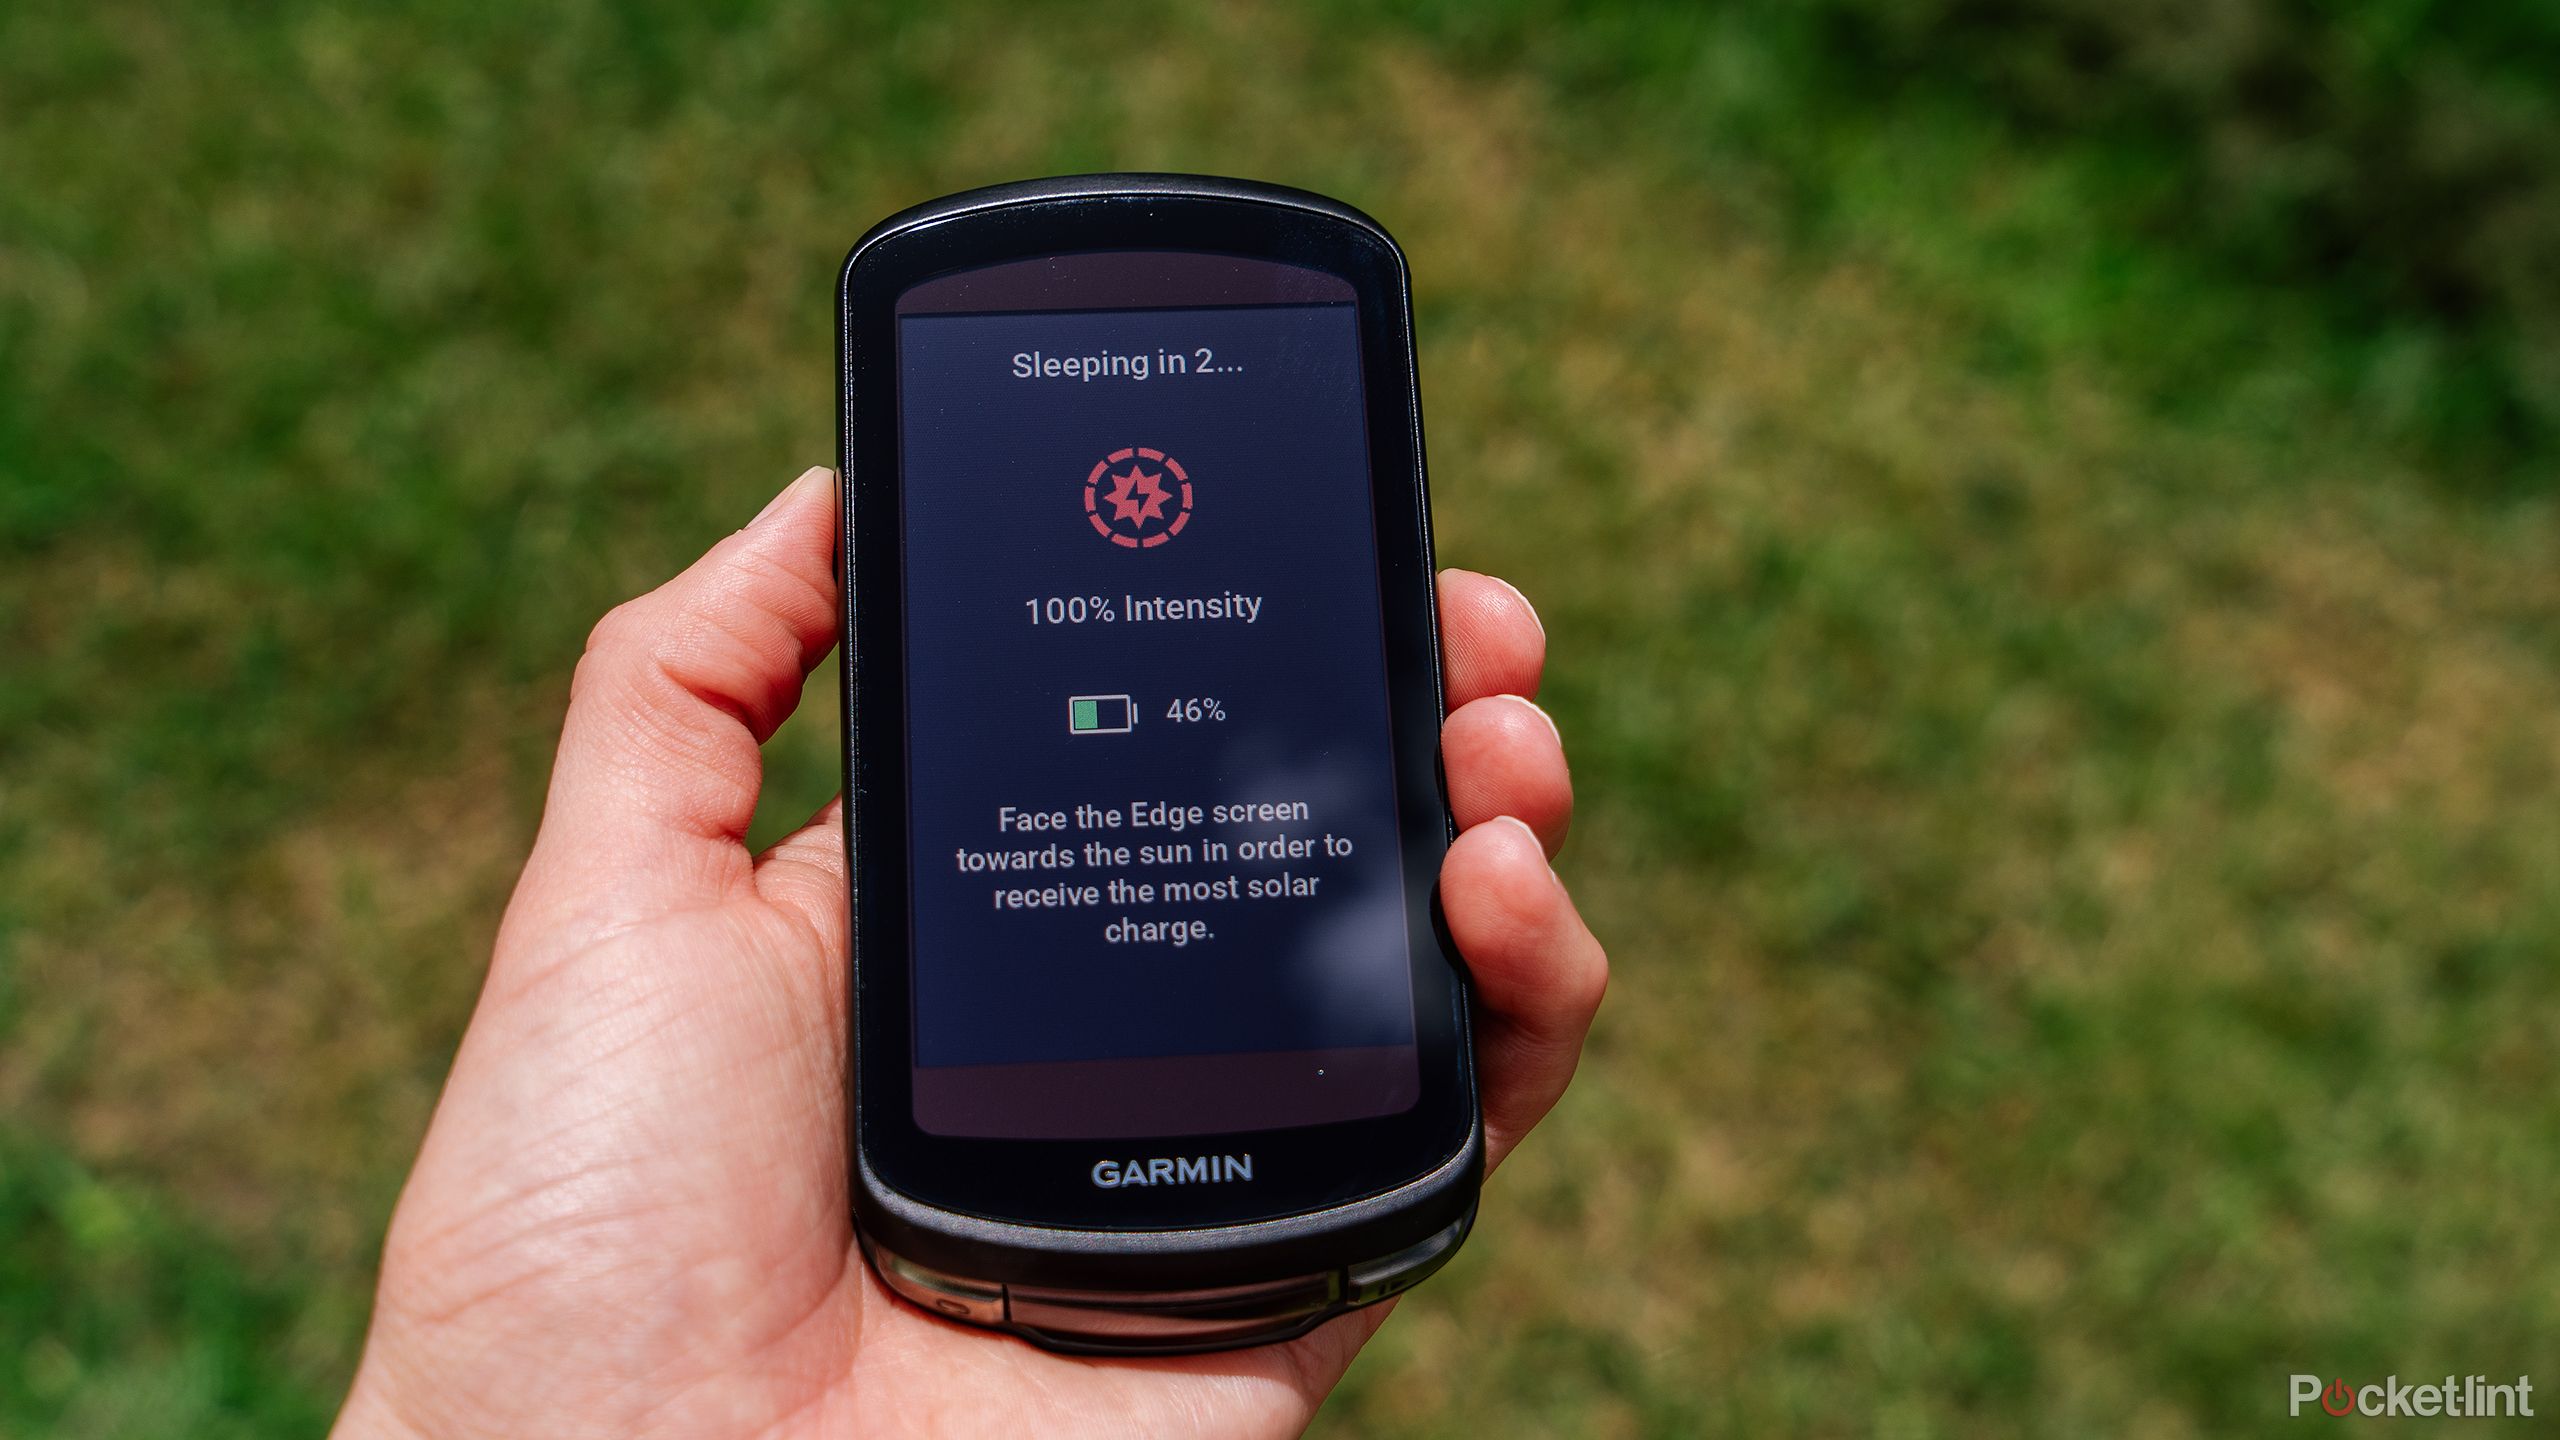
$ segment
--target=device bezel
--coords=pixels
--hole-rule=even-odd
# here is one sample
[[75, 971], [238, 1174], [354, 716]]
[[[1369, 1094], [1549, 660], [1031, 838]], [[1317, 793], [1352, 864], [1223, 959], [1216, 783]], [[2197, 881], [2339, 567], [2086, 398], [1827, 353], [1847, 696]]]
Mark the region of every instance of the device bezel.
[[[1049, 1278], [1055, 1267], [1025, 1269], [1020, 1257], [1233, 1252], [1260, 1241], [1314, 1257], [1337, 1230], [1362, 1232], [1348, 1254], [1437, 1228], [1472, 1204], [1481, 1151], [1462, 969], [1438, 915], [1433, 882], [1452, 835], [1437, 757], [1442, 708], [1433, 569], [1406, 267], [1400, 250], [1373, 221], [1329, 200], [1275, 187], [1183, 177], [1102, 176], [1010, 186], [958, 196], [885, 220], [847, 256], [839, 291], [844, 540], [846, 831], [852, 890], [850, 1119], [857, 1218], [896, 1237], [901, 1252], [1000, 1278]], [[1108, 250], [1174, 250], [1245, 256], [1320, 269], [1350, 282], [1357, 301], [1389, 678], [1389, 705], [1412, 948], [1421, 1101], [1403, 1114], [1294, 1129], [1132, 1141], [973, 1139], [927, 1134], [913, 1123], [906, 852], [904, 631], [894, 313], [899, 295], [932, 277], [1038, 256]], [[1256, 1157], [1252, 1182], [1107, 1191], [1089, 1178], [1097, 1157], [1239, 1152]]]

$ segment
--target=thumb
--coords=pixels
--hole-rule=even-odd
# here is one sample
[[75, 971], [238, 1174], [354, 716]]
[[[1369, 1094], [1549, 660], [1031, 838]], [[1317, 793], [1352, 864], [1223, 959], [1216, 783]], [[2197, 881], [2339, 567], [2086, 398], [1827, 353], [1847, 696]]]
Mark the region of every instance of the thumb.
[[797, 706], [806, 676], [835, 645], [836, 619], [834, 473], [811, 467], [749, 523], [664, 586], [615, 608], [596, 626], [577, 668], [542, 824], [514, 909], [556, 925], [578, 918], [606, 925], [717, 900], [753, 880], [743, 843], [761, 787], [761, 745]]

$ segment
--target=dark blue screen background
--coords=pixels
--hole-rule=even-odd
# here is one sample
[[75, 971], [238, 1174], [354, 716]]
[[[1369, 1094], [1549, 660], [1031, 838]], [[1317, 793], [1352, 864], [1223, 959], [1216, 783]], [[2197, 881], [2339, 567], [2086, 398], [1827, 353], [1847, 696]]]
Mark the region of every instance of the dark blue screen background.
[[[1357, 329], [1352, 306], [1343, 304], [1184, 310], [905, 316], [899, 320], [917, 1063], [930, 1067], [1410, 1045], [1414, 1036]], [[1317, 898], [998, 911], [993, 889], [1103, 884], [1107, 872], [1087, 868], [960, 874], [954, 851], [1264, 838], [1280, 833], [1348, 838], [1351, 856], [1123, 868], [1126, 880], [1320, 877]], [[1130, 446], [1154, 447], [1179, 460], [1194, 484], [1194, 511], [1182, 533], [1155, 549], [1124, 549], [1095, 534], [1084, 513], [1084, 481], [1098, 459]], [[997, 807], [1071, 811], [1078, 802], [1125, 810], [1134, 799], [1183, 803], [1308, 802], [1309, 821], [1019, 836], [997, 830]], [[1259, 595], [1259, 619], [1032, 625], [1024, 601], [1047, 596], [1218, 596]], [[1014, 354], [1192, 353], [1204, 345], [1240, 373], [1020, 380]], [[1116, 737], [1069, 734], [1067, 696], [1123, 693], [1135, 699], [1136, 730]], [[1103, 926], [1120, 918], [1202, 920], [1213, 934], [1185, 945], [1105, 943]], [[1226, 721], [1176, 725], [1163, 717], [1170, 699], [1207, 696], [1225, 705]]]

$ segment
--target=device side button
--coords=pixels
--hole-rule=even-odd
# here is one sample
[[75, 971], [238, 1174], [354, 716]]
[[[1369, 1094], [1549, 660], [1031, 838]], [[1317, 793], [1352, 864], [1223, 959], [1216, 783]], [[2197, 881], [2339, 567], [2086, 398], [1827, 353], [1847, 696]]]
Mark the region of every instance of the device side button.
[[920, 1306], [957, 1320], [982, 1325], [1002, 1325], [1007, 1317], [1006, 1295], [1002, 1286], [954, 1276], [913, 1263], [890, 1252], [874, 1248], [874, 1258], [880, 1275], [888, 1287]]
[[1346, 1302], [1355, 1306], [1366, 1305], [1407, 1290], [1436, 1271], [1453, 1255], [1469, 1228], [1471, 1214], [1404, 1250], [1347, 1268], [1345, 1279]]

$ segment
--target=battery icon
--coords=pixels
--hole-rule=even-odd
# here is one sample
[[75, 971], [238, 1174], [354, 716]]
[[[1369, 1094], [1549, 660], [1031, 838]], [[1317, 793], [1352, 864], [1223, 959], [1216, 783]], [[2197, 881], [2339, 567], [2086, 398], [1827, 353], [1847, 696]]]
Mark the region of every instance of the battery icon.
[[1134, 703], [1129, 695], [1077, 695], [1069, 698], [1069, 733], [1080, 735], [1128, 733], [1133, 727], [1135, 719]]

